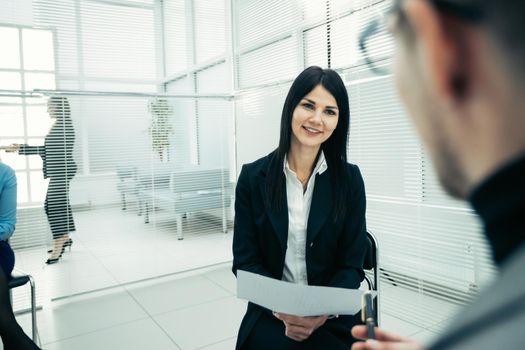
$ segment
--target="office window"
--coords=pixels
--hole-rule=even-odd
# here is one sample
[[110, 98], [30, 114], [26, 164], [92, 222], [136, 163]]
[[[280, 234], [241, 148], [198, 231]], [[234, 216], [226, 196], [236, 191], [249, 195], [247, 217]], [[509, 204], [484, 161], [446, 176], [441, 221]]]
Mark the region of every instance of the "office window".
[[173, 76], [174, 74], [183, 72], [188, 66], [192, 51], [191, 47], [192, 39], [192, 33], [190, 25], [191, 19], [188, 14], [191, 14], [191, 9], [187, 7], [187, 0], [171, 0], [162, 2], [163, 7], [164, 21], [163, 26], [166, 67], [166, 76]]
[[286, 1], [272, 0], [268, 1], [246, 0], [234, 0], [233, 5], [236, 11], [236, 22], [237, 28], [235, 44], [242, 50], [246, 49], [259, 43], [274, 39], [282, 35], [296, 29], [301, 20], [301, 10], [299, 1]]
[[[0, 60], [0, 90], [8, 90], [15, 96], [22, 91], [31, 91], [35, 89], [54, 89], [55, 85], [53, 31], [46, 29], [36, 29], [17, 27], [0, 26], [0, 45], [6, 48]], [[49, 129], [51, 120], [46, 112], [45, 102], [37, 98], [0, 96], [0, 139], [2, 144], [19, 143], [36, 144]], [[18, 193], [18, 203], [23, 206], [41, 202], [45, 196], [46, 186], [40, 179], [42, 175], [42, 163], [39, 156], [30, 156], [28, 160], [7, 153], [5, 157], [7, 164], [13, 164], [19, 180]]]
[[328, 67], [328, 49], [326, 36], [327, 30], [327, 25], [322, 25], [320, 26], [306, 30], [303, 35], [304, 57], [305, 66], [309, 66], [316, 65], [322, 67]]
[[82, 50], [82, 42], [79, 36], [82, 27], [77, 17], [78, 14], [79, 2], [73, 1], [33, 0], [33, 18], [36, 25], [54, 28], [55, 41], [60, 44], [56, 48], [56, 60], [57, 72], [61, 77], [66, 76], [77, 78], [81, 71], [83, 64], [81, 60]]
[[[0, 27], [0, 44], [3, 49], [3, 53], [0, 58], [0, 67], [4, 69], [20, 69], [20, 60], [19, 37], [19, 32], [18, 28], [12, 27]], [[1, 78], [0, 81], [4, 81]]]
[[197, 63], [205, 62], [211, 59], [226, 55], [226, 42], [227, 38], [226, 27], [225, 4], [225, 0], [193, 0], [194, 12], [194, 32], [195, 50], [196, 54], [195, 61]]
[[131, 91], [135, 85], [148, 86], [141, 92], [157, 92], [158, 78], [163, 75], [162, 66], [159, 62], [161, 54], [159, 49], [161, 45], [155, 36], [160, 36], [156, 23], [161, 21], [157, 18], [154, 1], [117, 1], [113, 2], [95, 0], [79, 1], [66, 0], [58, 2], [50, 0], [33, 0], [35, 25], [53, 28], [57, 43], [56, 63], [57, 88], [61, 89], [72, 81], [77, 81], [79, 90], [95, 89], [97, 83], [104, 88], [98, 91]]
[[294, 37], [289, 37], [271, 44], [253, 50], [240, 55], [238, 60], [239, 74], [239, 86], [244, 88], [290, 79], [300, 71], [297, 60], [297, 52], [296, 41]]
[[[143, 80], [155, 80], [157, 76], [156, 57], [154, 34], [154, 18], [153, 11], [148, 8], [137, 8], [87, 1], [81, 3], [80, 9], [83, 20], [81, 33], [84, 73], [87, 78], [99, 78], [128, 79], [133, 78]], [[119, 20], [114, 20], [117, 15]], [[136, 76], [139, 71], [140, 75]]]
[[24, 68], [28, 70], [42, 70], [53, 71], [55, 68], [55, 55], [53, 41], [53, 32], [50, 30], [24, 29], [22, 33], [23, 35], [22, 41], [24, 52]]

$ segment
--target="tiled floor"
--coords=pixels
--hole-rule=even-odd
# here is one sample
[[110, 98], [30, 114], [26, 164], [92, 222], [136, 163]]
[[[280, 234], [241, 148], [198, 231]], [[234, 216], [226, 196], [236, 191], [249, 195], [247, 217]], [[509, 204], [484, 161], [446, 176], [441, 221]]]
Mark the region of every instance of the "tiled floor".
[[[152, 219], [150, 224], [144, 224], [143, 218], [132, 211], [123, 211], [117, 208], [75, 212], [77, 231], [72, 236], [74, 243], [70, 252], [66, 250], [63, 259], [54, 265], [45, 265], [47, 247], [16, 250], [16, 268], [26, 271], [35, 278], [38, 288], [38, 302], [42, 305], [58, 298], [102, 289], [155, 277], [231, 261], [231, 247], [232, 237], [231, 228], [227, 234], [221, 233], [221, 220], [205, 214], [193, 214], [184, 221], [185, 238], [181, 241], [177, 239], [174, 219], [169, 213], [158, 212]], [[26, 293], [16, 289], [14, 297], [16, 310], [28, 307]]]
[[[53, 302], [38, 313], [38, 319], [40, 338], [44, 349], [219, 349], [232, 349], [240, 322], [245, 310], [245, 302], [239, 300], [234, 296], [235, 281], [228, 264], [218, 267], [205, 269], [133, 284]], [[30, 331], [30, 315], [18, 317], [25, 330]]]
[[[230, 263], [219, 266], [183, 273], [174, 276], [160, 278], [53, 302], [38, 313], [39, 334], [44, 349], [109, 349], [185, 349], [230, 350], [234, 348], [236, 334], [246, 307], [245, 302], [235, 298], [235, 279], [230, 270]], [[417, 339], [424, 342], [436, 336], [435, 332], [386, 314], [382, 314], [382, 328]], [[19, 317], [19, 321], [28, 332], [30, 331], [30, 319], [28, 315]]]
[[[230, 270], [231, 260], [231, 231], [227, 234], [220, 233], [220, 223], [195, 215], [186, 220], [186, 238], [182, 241], [177, 240], [169, 217], [158, 216], [152, 225], [144, 225], [141, 217], [115, 209], [106, 209], [98, 212], [82, 212], [76, 214], [78, 230], [72, 252], [66, 252], [64, 259], [57, 265], [46, 266], [42, 263], [46, 254], [44, 249], [17, 251], [17, 266], [30, 272], [37, 278], [38, 298], [42, 309], [38, 313], [38, 323], [41, 342], [44, 349], [191, 349], [225, 350], [234, 348], [236, 335], [246, 304], [235, 297], [235, 279]], [[456, 306], [398, 287], [381, 285], [381, 327], [426, 343], [444, 329]], [[30, 316], [26, 314], [18, 317], [25, 330], [30, 333]], [[18, 297], [27, 303], [27, 294], [21, 293]], [[433, 315], [432, 319], [428, 318], [429, 309]]]

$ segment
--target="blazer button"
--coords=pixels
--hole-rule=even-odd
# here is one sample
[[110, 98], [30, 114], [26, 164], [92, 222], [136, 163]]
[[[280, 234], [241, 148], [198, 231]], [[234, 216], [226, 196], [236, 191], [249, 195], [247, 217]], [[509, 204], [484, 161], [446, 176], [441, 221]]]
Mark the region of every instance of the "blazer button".
[[314, 243], [312, 242], [311, 241], [310, 247], [313, 247]]

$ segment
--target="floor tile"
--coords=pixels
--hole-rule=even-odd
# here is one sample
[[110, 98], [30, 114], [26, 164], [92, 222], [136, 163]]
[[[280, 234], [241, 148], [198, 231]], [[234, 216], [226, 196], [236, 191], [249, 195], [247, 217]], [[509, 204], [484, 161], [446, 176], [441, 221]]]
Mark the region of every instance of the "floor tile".
[[[42, 342], [47, 343], [103, 329], [124, 323], [148, 317], [140, 305], [122, 288], [116, 288], [118, 289], [94, 293], [85, 296], [72, 298], [74, 300], [63, 300], [44, 305], [44, 309], [38, 312], [38, 327]], [[25, 322], [29, 322], [30, 316], [25, 314]]]
[[231, 264], [228, 264], [228, 266], [223, 268], [218, 269], [204, 274], [203, 276], [218, 284], [223, 288], [229, 291], [232, 295], [236, 295], [236, 280], [235, 276], [232, 272], [231, 268]]
[[200, 350], [231, 350], [235, 349], [236, 341], [237, 339], [238, 338], [234, 337], [227, 340], [214, 344], [206, 346], [198, 349]]
[[44, 346], [44, 350], [90, 350], [94, 349], [101, 350], [113, 350], [117, 349], [136, 350], [150, 349], [159, 350], [174, 350], [181, 349], [150, 319], [145, 319], [105, 329], [101, 331], [91, 333], [63, 340], [59, 342], [51, 343]]
[[149, 278], [161, 275], [173, 273], [180, 271], [183, 265], [176, 259], [166, 254], [161, 253], [147, 254], [144, 251], [135, 253], [115, 255], [100, 257], [100, 261], [119, 283], [127, 283]]
[[153, 317], [161, 326], [177, 343], [183, 349], [194, 349], [218, 343], [222, 341], [236, 337], [241, 321], [246, 309], [246, 303], [233, 297], [229, 297], [224, 299], [180, 310], [170, 312]]
[[219, 299], [223, 299], [230, 294], [218, 285], [203, 277], [198, 276], [178, 280], [174, 280], [145, 287], [133, 288], [126, 288], [130, 293], [146, 310], [149, 314], [154, 315], [168, 311], [192, 306]]
[[53, 299], [75, 295], [86, 292], [86, 290], [90, 291], [113, 287], [118, 283], [114, 277], [110, 275], [107, 271], [101, 269], [100, 273], [92, 274], [85, 273], [83, 274], [67, 274], [52, 280], [47, 280], [49, 296]]
[[[220, 220], [199, 214], [193, 215], [184, 222], [185, 240], [178, 241], [173, 216], [167, 212], [156, 212], [150, 224], [144, 224], [143, 217], [137, 216], [135, 211], [122, 211], [118, 208], [105, 208], [74, 213], [78, 231], [73, 234], [74, 244], [71, 252], [67, 251], [59, 264], [50, 266], [44, 265], [47, 247], [17, 250], [17, 267], [28, 271], [36, 279], [38, 303], [45, 308], [37, 315], [42, 340], [52, 349], [132, 349], [136, 348], [177, 349], [170, 337], [183, 349], [201, 348], [211, 350], [233, 349], [239, 325], [246, 308], [245, 302], [236, 299], [236, 280], [231, 271], [232, 250], [232, 232], [225, 234], [221, 233]], [[381, 293], [382, 328], [425, 341], [443, 331], [459, 306], [417, 292], [383, 283]], [[64, 300], [52, 302], [53, 298], [122, 284], [127, 286]], [[28, 292], [15, 290], [15, 302], [21, 309], [28, 306]], [[27, 333], [31, 331], [29, 314], [17, 317]], [[141, 328], [156, 341], [150, 344], [143, 343]], [[207, 265], [206, 270], [195, 270]]]
[[[185, 239], [180, 242], [177, 238], [173, 217], [169, 212], [159, 212], [155, 221], [149, 224], [144, 224], [143, 217], [137, 216], [135, 211], [123, 211], [118, 208], [94, 208], [94, 209], [74, 212], [77, 229], [71, 236], [74, 242], [71, 251], [67, 250], [63, 259], [56, 265], [47, 266], [43, 263], [47, 257], [47, 247], [20, 249], [15, 252], [17, 256], [17, 267], [33, 275], [37, 281], [39, 302], [67, 295], [91, 291], [122, 283], [128, 283], [211, 265], [232, 260], [231, 246], [232, 236], [231, 232], [227, 234], [221, 232], [220, 220], [206, 214], [195, 214], [185, 221]], [[24, 309], [25, 305], [15, 305], [15, 309]]]

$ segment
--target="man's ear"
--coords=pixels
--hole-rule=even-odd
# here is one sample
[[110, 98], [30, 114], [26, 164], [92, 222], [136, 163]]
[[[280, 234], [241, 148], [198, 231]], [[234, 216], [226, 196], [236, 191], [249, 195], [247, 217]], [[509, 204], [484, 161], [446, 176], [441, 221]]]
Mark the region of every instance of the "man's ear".
[[467, 88], [467, 74], [466, 65], [468, 61], [466, 56], [467, 50], [462, 44], [461, 24], [451, 17], [441, 14], [429, 1], [413, 1], [405, 1], [404, 9], [408, 23], [414, 33], [414, 49], [419, 51], [418, 55], [422, 66], [427, 71], [430, 86], [440, 97], [452, 101], [456, 101], [465, 95]]

